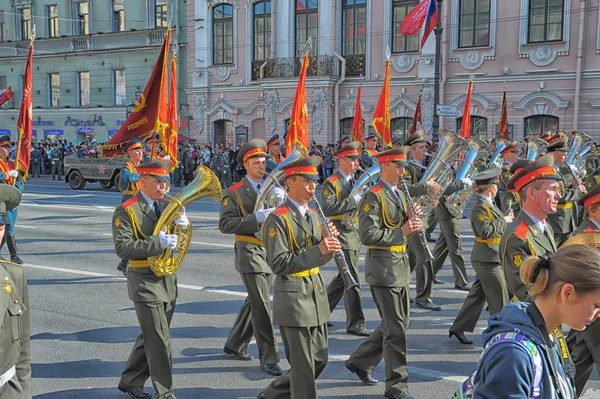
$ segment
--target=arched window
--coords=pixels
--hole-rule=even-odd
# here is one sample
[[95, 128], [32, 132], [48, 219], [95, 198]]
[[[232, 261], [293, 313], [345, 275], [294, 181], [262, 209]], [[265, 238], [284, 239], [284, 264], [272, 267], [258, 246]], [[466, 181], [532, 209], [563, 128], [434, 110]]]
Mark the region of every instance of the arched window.
[[343, 20], [342, 27], [343, 31], [342, 36], [342, 53], [345, 57], [347, 62], [346, 67], [348, 76], [355, 76], [364, 75], [365, 69], [366, 39], [366, 0], [343, 0], [342, 6]]
[[[470, 127], [470, 136], [479, 138], [485, 140], [487, 139], [487, 118], [479, 116], [471, 116]], [[457, 125], [456, 131], [460, 132], [461, 127], [463, 118], [460, 117], [456, 119], [456, 127]]]
[[403, 36], [400, 31], [400, 25], [406, 16], [419, 4], [419, 0], [395, 0], [392, 5], [393, 9], [392, 27], [391, 28], [393, 33], [392, 44], [392, 52], [397, 53], [414, 52], [419, 51], [419, 32], [411, 36]]
[[233, 6], [226, 4], [223, 4], [213, 7], [213, 65], [233, 64]]
[[296, 18], [296, 37], [295, 41], [296, 45], [296, 56], [300, 57], [304, 55], [304, 45], [310, 36], [312, 39], [312, 48], [308, 56], [314, 56], [318, 55], [318, 0], [295, 0], [296, 10], [295, 9]]
[[225, 147], [227, 143], [233, 144], [234, 134], [234, 126], [232, 121], [228, 120], [218, 120], [220, 121], [215, 121], [213, 125], [214, 131], [213, 130], [214, 136], [214, 145], [221, 144]]
[[400, 117], [391, 120], [391, 128], [392, 142], [398, 140], [403, 144], [409, 133], [412, 124], [413, 118], [407, 117]]
[[490, 0], [460, 0], [459, 41], [459, 47], [463, 48], [468, 47], [485, 46], [489, 46], [490, 18]]
[[267, 1], [262, 1], [256, 2], [253, 6], [253, 38], [254, 48], [253, 55], [254, 61], [264, 61], [268, 59], [270, 55], [271, 37], [271, 0]]
[[535, 115], [530, 117], [525, 118], [524, 123], [524, 133], [526, 137], [529, 136], [538, 137], [547, 132], [559, 130], [559, 118], [554, 116], [548, 115]]
[[529, 0], [528, 36], [529, 43], [549, 42], [562, 40], [563, 30], [564, 0]]
[[[350, 135], [352, 128], [354, 118], [352, 117], [348, 117], [350, 118], [345, 118], [340, 120], [340, 137], [338, 137], [338, 141], [339, 140], [346, 136], [350, 136]], [[363, 121], [363, 131], [364, 129], [365, 123], [364, 118]], [[364, 131], [363, 132], [363, 137], [365, 137], [364, 135]]]

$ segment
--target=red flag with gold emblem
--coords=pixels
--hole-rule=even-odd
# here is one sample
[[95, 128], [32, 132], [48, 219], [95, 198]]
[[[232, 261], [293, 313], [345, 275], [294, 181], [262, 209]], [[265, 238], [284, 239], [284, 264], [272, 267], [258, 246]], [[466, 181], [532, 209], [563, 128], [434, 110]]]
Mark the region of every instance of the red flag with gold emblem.
[[350, 135], [353, 141], [358, 141], [356, 142], [362, 143], [363, 137], [363, 118], [360, 98], [361, 96], [361, 86], [359, 86], [358, 89], [354, 115], [353, 122], [351, 130]]
[[378, 136], [382, 138], [383, 143], [388, 147], [391, 147], [390, 109], [390, 62], [389, 58], [386, 62], [386, 72], [383, 86], [376, 109], [373, 116], [372, 126]]
[[159, 132], [162, 138], [165, 135], [168, 122], [167, 117], [167, 100], [168, 56], [171, 29], [168, 29], [162, 46], [150, 77], [140, 97], [136, 102], [134, 108], [117, 132], [101, 149], [102, 157], [107, 157], [122, 156], [125, 144], [135, 137], [139, 137], [145, 139]]
[[422, 127], [422, 109], [421, 98], [421, 94], [419, 94], [419, 95], [416, 107], [411, 126], [409, 133], [410, 134], [412, 134], [416, 132], [418, 124]]
[[19, 172], [23, 179], [27, 178], [29, 169], [32, 131], [33, 122], [32, 113], [32, 60], [34, 49], [33, 43], [31, 42], [24, 75], [23, 94], [18, 120], [17, 122], [18, 140], [16, 155], [16, 162], [15, 169]]
[[8, 88], [4, 90], [4, 91], [0, 96], [0, 106], [7, 102], [9, 100], [13, 98], [13, 94], [12, 89], [10, 86]]
[[471, 119], [471, 98], [473, 82], [470, 81], [463, 112], [462, 122], [460, 132], [460, 136], [464, 138], [470, 137]]
[[177, 157], [178, 143], [178, 127], [177, 96], [177, 85], [176, 62], [176, 55], [173, 55], [171, 61], [171, 69], [170, 86], [169, 101], [167, 109], [167, 120], [169, 124], [169, 128], [164, 143], [167, 153], [170, 157], [172, 162], [171, 172], [174, 170], [178, 163]]
[[304, 55], [301, 70], [293, 105], [289, 128], [286, 138], [286, 155], [288, 156], [292, 153], [294, 145], [301, 147], [304, 151], [308, 152], [308, 120], [306, 100], [306, 77], [309, 60], [308, 56]]
[[506, 90], [505, 88], [503, 95], [502, 105], [500, 119], [498, 125], [498, 137], [504, 139], [509, 140], [508, 118], [507, 113], [506, 94]]

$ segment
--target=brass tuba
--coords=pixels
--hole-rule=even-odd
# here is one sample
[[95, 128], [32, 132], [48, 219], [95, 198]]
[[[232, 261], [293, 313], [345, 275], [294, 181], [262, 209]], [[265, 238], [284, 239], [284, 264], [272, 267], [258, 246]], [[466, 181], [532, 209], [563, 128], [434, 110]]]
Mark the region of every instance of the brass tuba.
[[527, 154], [526, 159], [534, 161], [542, 155], [545, 150], [548, 144], [546, 141], [540, 138], [531, 137], [526, 138], [525, 147]]
[[505, 139], [501, 138], [495, 138], [495, 150], [489, 162], [489, 167], [497, 167], [501, 168], [504, 164], [504, 160], [501, 151], [513, 144], [511, 142]]
[[583, 133], [577, 132], [567, 133], [567, 135], [571, 141], [568, 155], [565, 164], [569, 166], [573, 175], [575, 176], [580, 180], [584, 178], [588, 172], [593, 172], [586, 170], [585, 163], [586, 159], [592, 154], [594, 154], [596, 150], [594, 140], [589, 136]]
[[204, 198], [209, 197], [214, 201], [219, 201], [222, 196], [222, 189], [218, 178], [210, 169], [204, 166], [199, 166], [196, 170], [197, 177], [186, 187], [175, 196], [171, 198], [169, 203], [161, 215], [154, 229], [153, 235], [157, 235], [161, 230], [166, 229], [168, 234], [176, 234], [178, 237], [177, 247], [173, 250], [169, 249], [164, 249], [162, 255], [154, 256], [148, 259], [150, 269], [157, 277], [163, 277], [176, 273], [182, 262], [188, 250], [192, 234], [192, 226], [190, 222], [186, 227], [175, 225], [175, 221], [184, 207], [193, 202]]

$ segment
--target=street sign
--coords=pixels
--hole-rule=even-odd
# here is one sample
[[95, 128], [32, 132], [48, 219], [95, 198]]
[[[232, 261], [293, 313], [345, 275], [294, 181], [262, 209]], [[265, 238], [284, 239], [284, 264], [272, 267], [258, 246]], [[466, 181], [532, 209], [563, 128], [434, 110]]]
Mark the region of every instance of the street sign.
[[441, 105], [438, 104], [436, 107], [436, 111], [438, 116], [451, 117], [456, 117], [458, 116], [458, 112], [457, 107], [453, 106], [449, 106]]

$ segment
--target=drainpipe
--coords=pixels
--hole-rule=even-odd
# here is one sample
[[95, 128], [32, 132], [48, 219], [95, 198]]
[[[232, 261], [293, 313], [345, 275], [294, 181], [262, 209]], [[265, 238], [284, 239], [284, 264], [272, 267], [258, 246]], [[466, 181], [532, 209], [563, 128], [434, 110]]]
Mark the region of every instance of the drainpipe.
[[581, 82], [583, 58], [584, 39], [585, 21], [586, 0], [580, 0], [579, 23], [578, 44], [577, 48], [576, 69], [575, 96], [574, 113], [573, 130], [578, 130], [578, 122], [580, 110], [580, 102]]
[[[274, 0], [276, 1], [271, 1], [271, 38], [270, 36], [271, 41], [270, 58], [274, 59], [277, 58], [277, 6], [278, 0]], [[262, 72], [261, 77], [262, 79]]]
[[[442, 31], [442, 44], [441, 49], [443, 49], [442, 54], [442, 72], [440, 84], [440, 94], [439, 98], [440, 104], [445, 104], [445, 85], [447, 78], [447, 67], [448, 61], [449, 47], [448, 32], [450, 25], [448, 21], [449, 17], [448, 18], [449, 12], [448, 14], [449, 1], [444, 1], [442, 7], [442, 25], [447, 27]], [[440, 121], [439, 124], [440, 128], [443, 128], [444, 119], [443, 115], [439, 117]], [[434, 107], [436, 106], [434, 103]]]
[[346, 80], [346, 59], [339, 54], [334, 50], [332, 52], [334, 56], [340, 60], [341, 64], [341, 77], [336, 83], [334, 87], [334, 135], [333, 142], [337, 141], [340, 135], [340, 128], [338, 120], [339, 95], [339, 88], [342, 83]]

